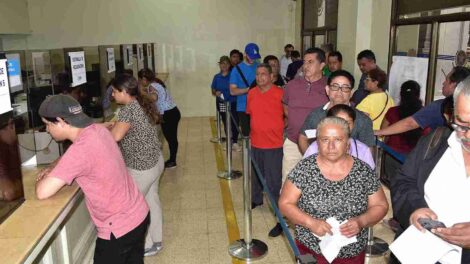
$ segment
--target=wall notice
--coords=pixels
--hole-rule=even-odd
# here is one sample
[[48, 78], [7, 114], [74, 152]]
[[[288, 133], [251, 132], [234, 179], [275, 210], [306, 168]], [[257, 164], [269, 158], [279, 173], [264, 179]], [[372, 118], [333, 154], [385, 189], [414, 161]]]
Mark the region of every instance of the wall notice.
[[12, 110], [10, 98], [10, 93], [8, 76], [7, 71], [7, 59], [0, 59], [0, 114], [2, 114], [8, 112]]
[[404, 82], [409, 80], [413, 80], [419, 83], [421, 87], [420, 94], [421, 100], [425, 100], [427, 78], [428, 64], [428, 58], [401, 56], [393, 56], [393, 62], [390, 70], [389, 79], [389, 93], [393, 99], [396, 105], [398, 105], [400, 98], [400, 90], [401, 86]]
[[106, 49], [107, 55], [107, 63], [108, 73], [114, 72], [116, 70], [115, 61], [114, 48], [108, 48]]
[[85, 58], [84, 51], [80, 51], [78, 52], [69, 52], [68, 54], [70, 58], [71, 65], [72, 83], [72, 87], [74, 87], [84, 83], [86, 83], [86, 75]]

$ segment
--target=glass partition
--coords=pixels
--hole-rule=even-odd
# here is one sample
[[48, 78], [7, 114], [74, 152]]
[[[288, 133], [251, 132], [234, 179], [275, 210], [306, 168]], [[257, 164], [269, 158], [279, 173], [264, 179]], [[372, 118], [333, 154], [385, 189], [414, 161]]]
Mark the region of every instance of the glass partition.
[[426, 96], [427, 78], [431, 40], [431, 24], [421, 24], [419, 25], [414, 25], [400, 26], [397, 28], [396, 39], [396, 46], [393, 52], [392, 61], [389, 77], [389, 93], [398, 105], [399, 100], [400, 88], [403, 83], [408, 80], [415, 80], [421, 85], [421, 98], [424, 103]]
[[436, 64], [435, 84], [433, 92], [434, 96], [434, 100], [445, 98], [442, 94], [442, 84], [445, 80], [446, 75], [451, 71], [454, 66], [464, 66], [470, 68], [470, 63], [467, 61], [470, 54], [470, 37], [469, 39], [470, 31], [470, 21], [459, 21], [457, 22], [441, 23], [439, 29], [438, 52]]

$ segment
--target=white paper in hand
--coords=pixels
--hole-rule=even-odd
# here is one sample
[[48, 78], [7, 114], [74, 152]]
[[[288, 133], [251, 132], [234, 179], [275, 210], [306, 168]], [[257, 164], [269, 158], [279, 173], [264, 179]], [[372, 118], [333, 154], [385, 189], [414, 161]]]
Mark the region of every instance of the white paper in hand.
[[316, 129], [308, 129], [310, 130], [305, 130], [305, 133], [308, 139], [311, 139], [316, 138]]
[[433, 264], [439, 261], [444, 256], [448, 254], [457, 254], [460, 256], [461, 248], [451, 244], [443, 240], [437, 236], [426, 230], [425, 232], [421, 232], [413, 225], [411, 225], [390, 245], [390, 249], [401, 262], [403, 264], [414, 264], [418, 263], [423, 264]]
[[331, 217], [326, 220], [327, 223], [331, 225], [333, 235], [326, 234], [325, 236], [318, 238], [322, 241], [319, 244], [322, 254], [330, 263], [335, 259], [340, 252], [341, 248], [352, 243], [357, 242], [356, 236], [349, 238], [342, 235], [339, 230], [341, 225], [347, 221], [340, 223], [335, 217]]

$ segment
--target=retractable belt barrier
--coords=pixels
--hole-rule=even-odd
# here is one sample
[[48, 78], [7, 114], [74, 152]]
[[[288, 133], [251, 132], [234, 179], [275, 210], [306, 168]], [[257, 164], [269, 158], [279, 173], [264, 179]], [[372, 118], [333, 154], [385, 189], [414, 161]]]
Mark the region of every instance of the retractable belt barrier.
[[[231, 106], [230, 102], [225, 102], [226, 110], [226, 114], [225, 118], [226, 122], [226, 138], [225, 142], [226, 146], [227, 171], [219, 172], [217, 175], [218, 177], [223, 179], [230, 180], [238, 178], [242, 176], [242, 172], [235, 170], [232, 169], [232, 144], [231, 140], [232, 136], [231, 129], [232, 125], [231, 118]], [[238, 130], [238, 124], [235, 122], [237, 128]]]
[[404, 163], [406, 158], [405, 155], [399, 153], [395, 151], [389, 146], [387, 145], [383, 142], [377, 139], [376, 141], [376, 145], [382, 149], [387, 153], [396, 159], [402, 164]]

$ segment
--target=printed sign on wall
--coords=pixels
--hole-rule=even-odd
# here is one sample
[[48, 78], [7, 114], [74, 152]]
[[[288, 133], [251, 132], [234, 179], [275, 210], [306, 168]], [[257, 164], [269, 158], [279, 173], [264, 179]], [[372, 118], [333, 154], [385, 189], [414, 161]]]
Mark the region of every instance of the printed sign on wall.
[[84, 51], [80, 51], [78, 52], [69, 52], [68, 54], [70, 58], [71, 65], [72, 81], [72, 87], [74, 87], [84, 83], [86, 83], [86, 73], [85, 60]]
[[127, 61], [128, 65], [133, 65], [133, 52], [132, 45], [127, 45], [126, 49], [127, 51]]
[[114, 72], [116, 70], [115, 61], [114, 48], [108, 48], [106, 49], [107, 55], [107, 63], [108, 73]]
[[0, 114], [2, 114], [8, 112], [12, 110], [10, 98], [10, 93], [8, 76], [7, 71], [7, 59], [0, 59]]

